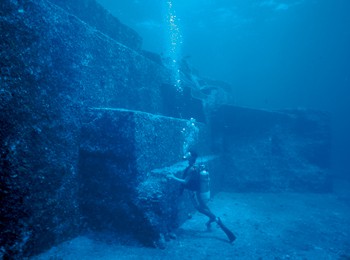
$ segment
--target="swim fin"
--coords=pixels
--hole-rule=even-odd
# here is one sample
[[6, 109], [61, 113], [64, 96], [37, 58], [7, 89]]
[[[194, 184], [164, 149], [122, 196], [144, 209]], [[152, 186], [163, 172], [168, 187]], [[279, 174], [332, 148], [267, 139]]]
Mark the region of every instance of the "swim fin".
[[236, 236], [223, 224], [220, 218], [217, 218], [217, 221], [216, 221], [220, 228], [224, 231], [228, 238], [231, 244], [236, 238]]

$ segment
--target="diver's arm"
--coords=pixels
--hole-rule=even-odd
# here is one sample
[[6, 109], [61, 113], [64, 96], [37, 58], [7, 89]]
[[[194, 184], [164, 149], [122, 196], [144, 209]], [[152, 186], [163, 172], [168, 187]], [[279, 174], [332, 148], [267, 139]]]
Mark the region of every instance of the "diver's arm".
[[179, 178], [172, 174], [168, 174], [170, 175], [167, 175], [167, 177], [183, 184], [185, 184], [188, 182], [186, 180]]

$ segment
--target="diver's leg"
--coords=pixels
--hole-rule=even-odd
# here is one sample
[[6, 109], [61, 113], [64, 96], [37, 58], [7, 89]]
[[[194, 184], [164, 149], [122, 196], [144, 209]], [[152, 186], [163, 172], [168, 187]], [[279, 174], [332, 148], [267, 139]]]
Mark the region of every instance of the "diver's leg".
[[206, 223], [207, 229], [210, 229], [211, 223], [216, 222], [220, 228], [224, 231], [228, 238], [230, 243], [232, 243], [236, 238], [232, 231], [229, 230], [222, 222], [220, 218], [215, 216], [211, 211], [207, 205], [207, 200], [205, 201], [203, 200], [198, 192], [193, 192], [191, 197], [195, 207], [197, 211], [209, 217], [209, 221]]
[[213, 222], [215, 221], [216, 217], [210, 210], [207, 206], [199, 206], [197, 209], [199, 212], [209, 217], [210, 221]]
[[207, 205], [207, 203], [203, 200], [198, 192], [195, 192], [194, 195], [196, 199], [197, 203], [196, 205], [197, 205], [196, 209], [201, 213], [205, 215], [209, 218], [209, 220], [206, 224], [207, 228], [210, 229], [210, 226], [212, 222], [216, 221], [217, 218], [216, 217], [212, 212]]
[[195, 192], [191, 191], [189, 191], [189, 195], [192, 203], [196, 210], [197, 209], [198, 211], [199, 206], [199, 202]]
[[222, 229], [227, 236], [229, 240], [230, 244], [231, 243], [236, 240], [236, 237], [231, 230], [228, 229], [222, 222], [220, 218], [217, 218], [216, 223], [217, 221], [218, 226]]
[[207, 223], [206, 222], [207, 229], [210, 229], [211, 228], [211, 224], [214, 222], [216, 222], [218, 218], [215, 215], [208, 207], [208, 206], [204, 205], [201, 209], [203, 213], [204, 214], [209, 217], [209, 219]]

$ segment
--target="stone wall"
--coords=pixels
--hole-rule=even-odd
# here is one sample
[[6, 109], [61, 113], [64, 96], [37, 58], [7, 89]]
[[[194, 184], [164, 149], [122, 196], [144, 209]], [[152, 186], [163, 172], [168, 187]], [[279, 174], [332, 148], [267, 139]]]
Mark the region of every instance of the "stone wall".
[[213, 137], [213, 149], [222, 154], [223, 177], [225, 186], [222, 188], [227, 191], [278, 192], [286, 191], [311, 192], [328, 192], [332, 190], [332, 184], [330, 172], [330, 155], [331, 145], [329, 116], [321, 111], [301, 110], [267, 111], [229, 106], [222, 106], [213, 116], [211, 122]]
[[[77, 180], [81, 124], [85, 113], [90, 107], [114, 107], [139, 110], [156, 114], [171, 113], [176, 116], [184, 111], [179, 101], [175, 109], [161, 98], [165, 89], [171, 87], [168, 70], [123, 44], [107, 36], [63, 9], [46, 0], [26, 1], [4, 0], [0, 2], [0, 61], [1, 65], [0, 84], [0, 98], [1, 196], [1, 236], [0, 241], [1, 251], [11, 255], [22, 254], [33, 254], [78, 234], [81, 229], [80, 213], [77, 196], [79, 184]], [[131, 31], [127, 29], [120, 35], [128, 35]], [[179, 97], [173, 96], [178, 101], [183, 94], [178, 93]], [[199, 103], [196, 110], [202, 109]]]
[[69, 13], [75, 16], [97, 30], [113, 39], [122, 44], [128, 47], [137, 51], [141, 51], [142, 45], [142, 38], [133, 30], [122, 23], [115, 17], [106, 10], [99, 4], [94, 0], [78, 0], [74, 1], [68, 0], [48, 0], [51, 2], [62, 8]]
[[[0, 258], [22, 258], [39, 252], [90, 229], [99, 231], [111, 228], [117, 232], [129, 233], [148, 245], [160, 244], [167, 233], [185, 218], [191, 209], [185, 197], [178, 196], [179, 185], [163, 180], [167, 170], [180, 175], [185, 165], [179, 163], [186, 142], [190, 142], [192, 121], [184, 120], [192, 117], [205, 124], [198, 124], [199, 133], [197, 147], [201, 155], [218, 155], [212, 159], [200, 159], [208, 164], [211, 174], [213, 191], [279, 191], [290, 190], [327, 191], [329, 147], [328, 117], [315, 112], [301, 111], [268, 112], [220, 105], [217, 99], [213, 100], [213, 93], [225, 100], [223, 91], [219, 92], [211, 86], [204, 88], [204, 92], [187, 77], [182, 92], [173, 87], [170, 71], [160, 63], [146, 57], [140, 49], [140, 40], [137, 34], [114, 19], [93, 1], [1, 0], [0, 5], [0, 149], [1, 180], [0, 185], [1, 219]], [[130, 224], [131, 229], [125, 229], [115, 216]], [[146, 236], [136, 232], [136, 225], [141, 225]], [[192, 96], [194, 88], [199, 99]], [[93, 7], [95, 12], [92, 16], [88, 16]], [[107, 20], [112, 27], [105, 27]]]
[[[188, 122], [184, 120], [134, 111], [119, 109], [94, 109], [89, 112], [82, 129], [80, 149], [79, 170], [80, 193], [79, 198], [82, 216], [86, 219], [87, 226], [94, 230], [106, 230], [131, 234], [146, 245], [155, 246], [162, 246], [162, 241], [179, 223], [177, 218], [180, 186], [168, 181], [166, 175], [171, 171], [179, 175], [187, 167], [185, 162], [176, 167], [168, 167], [178, 163], [181, 159], [184, 144], [192, 137], [183, 132], [188, 126]], [[204, 124], [196, 124], [198, 129], [196, 146], [198, 150], [207, 151], [206, 143], [208, 139]], [[180, 215], [193, 210], [187, 206], [181, 210]]]

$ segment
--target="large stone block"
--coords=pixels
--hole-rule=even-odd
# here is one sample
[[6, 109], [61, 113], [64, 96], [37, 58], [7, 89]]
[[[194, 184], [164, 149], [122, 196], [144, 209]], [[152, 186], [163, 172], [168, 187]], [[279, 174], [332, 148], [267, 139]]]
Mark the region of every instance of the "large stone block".
[[[204, 125], [188, 121], [140, 112], [120, 109], [92, 109], [88, 114], [82, 129], [79, 166], [81, 188], [79, 199], [83, 216], [86, 218], [87, 227], [97, 230], [113, 230], [117, 232], [130, 234], [145, 244], [159, 246], [164, 236], [179, 224], [179, 216], [178, 207], [180, 199], [179, 186], [170, 182], [165, 178], [169, 170], [178, 174], [186, 168], [185, 164], [179, 164], [185, 148], [194, 146], [204, 154], [208, 151], [206, 143], [208, 139]], [[186, 206], [183, 211], [190, 209]]]
[[135, 31], [121, 23], [120, 21], [106, 10], [98, 3], [94, 0], [77, 0], [73, 1], [69, 0], [48, 0], [51, 2], [59, 6], [69, 13], [70, 13], [77, 17], [99, 31], [107, 35], [118, 42], [122, 43], [124, 45], [137, 51], [141, 51], [142, 43], [142, 39]]
[[1, 2], [1, 28], [1, 74], [2, 88], [13, 95], [21, 96], [24, 83], [29, 86], [25, 88], [28, 94], [35, 95], [31, 92], [36, 91], [35, 96], [41, 95], [48, 98], [60, 94], [65, 95], [69, 102], [76, 106], [107, 107], [117, 107], [140, 110], [155, 113], [161, 112], [163, 104], [161, 98], [160, 89], [162, 85], [170, 80], [170, 72], [165, 68], [144, 57], [143, 55], [108, 37], [52, 3], [44, 0], [19, 2], [15, 1], [5, 0]]
[[[0, 257], [11, 258], [31, 255], [78, 234], [82, 227], [81, 211], [85, 219], [84, 223], [97, 230], [110, 229], [135, 235], [146, 244], [157, 243], [178, 221], [183, 221], [190, 208], [178, 194], [178, 186], [164, 180], [165, 173], [170, 170], [180, 175], [184, 165], [178, 163], [184, 150], [194, 142], [201, 155], [208, 155], [211, 148], [224, 156], [224, 160], [215, 159], [207, 161], [212, 177], [214, 193], [222, 188], [240, 190], [328, 190], [329, 144], [328, 118], [323, 114], [307, 111], [284, 111], [279, 113], [224, 106], [216, 112], [210, 121], [213, 142], [208, 142], [206, 126], [189, 121], [174, 118], [194, 118], [206, 123], [201, 100], [191, 97], [192, 83], [187, 80], [182, 92], [172, 85], [171, 71], [138, 52], [139, 39], [133, 32], [126, 29], [109, 16], [99, 19], [97, 14], [86, 20], [88, 11], [78, 14], [84, 6], [91, 10], [94, 1], [1, 0], [0, 5], [0, 171], [1, 226]], [[114, 37], [107, 32], [115, 29], [123, 35]], [[214, 106], [206, 105], [206, 115], [210, 114]], [[90, 108], [116, 107], [126, 109], [92, 109]], [[110, 28], [103, 22], [111, 20], [114, 25]], [[147, 112], [136, 112], [129, 109]]]
[[77, 235], [80, 229], [80, 219], [77, 202], [77, 188], [79, 184], [76, 180], [77, 170], [81, 116], [88, 106], [114, 106], [161, 113], [163, 104], [159, 89], [168, 76], [167, 70], [122, 44], [108, 37], [52, 3], [44, 0], [32, 1], [17, 1], [5, 0], [0, 2], [0, 119], [1, 177], [0, 192], [2, 222], [0, 228], [0, 259], [3, 253], [12, 257], [34, 254], [65, 239]]
[[303, 110], [268, 111], [229, 106], [224, 106], [213, 115], [211, 122], [213, 137], [213, 146], [215, 150], [223, 154], [223, 172], [225, 172], [225, 190], [246, 191], [297, 191], [330, 192], [332, 185], [330, 171], [330, 147], [331, 141], [329, 116], [325, 113], [317, 111]]

